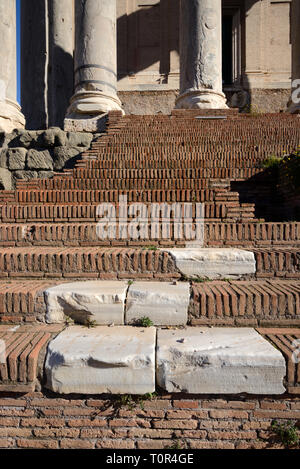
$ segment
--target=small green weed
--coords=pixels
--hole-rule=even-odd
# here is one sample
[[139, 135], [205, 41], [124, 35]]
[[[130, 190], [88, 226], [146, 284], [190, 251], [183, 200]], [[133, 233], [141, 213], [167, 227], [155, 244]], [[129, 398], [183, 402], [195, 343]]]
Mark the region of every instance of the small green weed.
[[169, 446], [168, 449], [173, 450], [179, 450], [183, 449], [180, 441], [179, 440], [175, 440], [172, 444], [172, 445]]
[[283, 159], [282, 157], [279, 157], [275, 155], [272, 155], [263, 161], [261, 165], [263, 169], [272, 169], [276, 168], [282, 163]]
[[286, 423], [279, 423], [275, 420], [271, 423], [271, 428], [274, 433], [279, 437], [283, 445], [288, 448], [290, 447], [297, 446], [299, 443], [299, 439], [298, 430], [296, 426], [293, 422], [290, 421]]
[[113, 404], [114, 408], [117, 409], [124, 407], [126, 407], [130, 410], [132, 410], [134, 408], [135, 404], [134, 400], [132, 396], [128, 394], [123, 394], [125, 395], [121, 395], [117, 396]]
[[67, 316], [65, 318], [65, 324], [66, 326], [70, 326], [74, 324], [75, 324], [75, 322], [71, 317]]
[[91, 320], [93, 319], [88, 318], [85, 323], [84, 326], [88, 328], [95, 328], [97, 325], [97, 321], [95, 320]]
[[144, 327], [146, 328], [154, 326], [154, 324], [152, 320], [149, 317], [145, 316], [136, 321], [136, 325], [140, 327]]

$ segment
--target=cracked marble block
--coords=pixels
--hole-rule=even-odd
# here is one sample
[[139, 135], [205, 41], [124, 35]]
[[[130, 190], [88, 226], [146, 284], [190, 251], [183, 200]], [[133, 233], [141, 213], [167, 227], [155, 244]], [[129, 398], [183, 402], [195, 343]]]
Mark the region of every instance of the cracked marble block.
[[244, 275], [255, 274], [256, 270], [256, 264], [255, 257], [253, 252], [240, 249], [228, 248], [201, 248], [191, 249], [165, 249], [173, 258], [176, 266], [181, 273], [189, 277], [201, 277], [210, 279], [237, 278]]
[[50, 288], [45, 291], [46, 311], [46, 321], [49, 323], [60, 323], [64, 322], [66, 316], [81, 324], [85, 324], [91, 321], [95, 321], [95, 324], [102, 325], [108, 325], [112, 324], [119, 325], [124, 325], [124, 307], [128, 285], [127, 281], [90, 281], [86, 282], [80, 282], [66, 283]]
[[188, 309], [190, 297], [190, 286], [188, 282], [135, 282], [129, 287], [126, 310], [125, 319], [126, 324], [131, 324], [137, 322], [143, 317], [147, 317], [152, 320], [153, 324], [158, 326], [163, 325], [183, 325], [187, 324], [188, 314]]
[[47, 380], [46, 387], [56, 393], [65, 394], [77, 393], [82, 394], [98, 394], [102, 393], [121, 394], [134, 394], [141, 395], [155, 391], [155, 354], [156, 328], [114, 327], [107, 327], [101, 326], [90, 329], [82, 326], [70, 326], [49, 343], [45, 365], [45, 369]]
[[157, 382], [160, 387], [169, 392], [180, 392], [194, 394], [237, 394], [241, 393], [256, 394], [281, 394], [285, 392], [283, 382], [286, 372], [285, 360], [281, 353], [253, 329], [249, 328], [188, 328], [184, 330], [159, 330], [157, 341]]

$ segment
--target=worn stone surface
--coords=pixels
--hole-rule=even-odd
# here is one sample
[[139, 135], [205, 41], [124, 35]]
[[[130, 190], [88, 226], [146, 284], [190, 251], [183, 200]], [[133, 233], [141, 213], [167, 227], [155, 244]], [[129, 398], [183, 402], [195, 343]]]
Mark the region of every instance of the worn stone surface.
[[37, 173], [37, 177], [40, 178], [45, 179], [49, 179], [53, 177], [54, 175], [54, 171], [47, 170], [49, 171], [38, 171]]
[[68, 132], [67, 136], [68, 140], [68, 145], [72, 147], [90, 147], [91, 143], [93, 139], [94, 138], [92, 133], [80, 132]]
[[29, 180], [36, 177], [49, 178], [53, 176], [53, 171], [61, 171], [67, 168], [73, 168], [77, 160], [81, 158], [81, 153], [89, 148], [93, 139], [98, 137], [102, 134], [97, 133], [73, 132], [66, 132], [57, 127], [52, 127], [48, 129], [40, 131], [33, 131], [21, 129], [16, 129], [10, 133], [0, 133], [0, 168], [6, 168], [12, 170], [12, 175], [13, 187], [17, 179]]
[[286, 373], [285, 361], [281, 353], [257, 333], [254, 329], [248, 328], [188, 328], [184, 330], [159, 330], [157, 341], [157, 381], [160, 387], [169, 392], [179, 392], [211, 394], [236, 394], [240, 393], [259, 394], [280, 394], [284, 393], [283, 379]]
[[65, 132], [59, 128], [55, 127], [46, 130], [41, 134], [41, 138], [40, 140], [42, 145], [46, 147], [51, 147], [49, 148], [56, 146], [60, 147], [61, 146], [65, 146], [67, 143], [67, 136]]
[[47, 150], [42, 150], [40, 151], [35, 149], [31, 149], [28, 151], [27, 158], [27, 165], [28, 169], [42, 169], [40, 170], [46, 169], [53, 170], [53, 160], [49, 151]]
[[176, 107], [190, 109], [199, 108], [220, 109], [226, 107], [226, 103], [225, 96], [222, 91], [222, 36], [221, 32], [222, 10], [221, 0], [181, 0], [180, 49], [180, 95], [176, 102]]
[[178, 95], [178, 90], [160, 91], [150, 91], [119, 91], [118, 94], [119, 97], [122, 102], [124, 110], [126, 115], [134, 114], [135, 115], [151, 115], [161, 113], [167, 115], [171, 113], [175, 106], [175, 100]]
[[70, 132], [85, 132], [89, 133], [94, 132], [101, 132], [105, 131], [107, 119], [107, 113], [102, 113], [98, 115], [86, 115], [81, 114], [78, 118], [71, 118], [67, 117], [64, 121], [64, 130]]
[[77, 322], [84, 324], [88, 321], [96, 321], [96, 323], [102, 325], [113, 324], [120, 325], [124, 324], [124, 305], [128, 284], [124, 281], [90, 281], [88, 282], [78, 282], [63, 284], [50, 288], [45, 293], [45, 298], [47, 307], [46, 320], [49, 323], [60, 323], [65, 321], [65, 315], [70, 317]]
[[[39, 173], [37, 171], [27, 170], [16, 170], [18, 171], [13, 171], [11, 174], [14, 180], [21, 180], [28, 181], [31, 179], [35, 179], [37, 178]], [[48, 171], [50, 172], [47, 171], [47, 174], [52, 172]]]
[[154, 325], [185, 325], [187, 322], [187, 312], [189, 304], [190, 292], [190, 287], [189, 283], [171, 282], [173, 283], [157, 282], [135, 282], [129, 287], [126, 310], [126, 323], [134, 323], [144, 317], [151, 319]]
[[176, 266], [181, 273], [189, 277], [202, 277], [212, 279], [238, 277], [244, 275], [254, 274], [256, 271], [256, 263], [254, 253], [246, 250], [226, 248], [227, 249], [219, 248], [198, 248], [196, 249], [173, 249], [167, 250], [175, 261]]
[[19, 147], [28, 148], [33, 147], [38, 145], [39, 136], [40, 136], [42, 132], [34, 131], [29, 131], [22, 129], [16, 129], [16, 131], [11, 134], [6, 134], [6, 145], [10, 147]]
[[4, 189], [5, 190], [12, 190], [13, 187], [12, 176], [11, 172], [9, 170], [4, 168], [0, 168], [0, 190]]
[[8, 168], [11, 170], [21, 170], [25, 169], [27, 150], [24, 148], [11, 148], [6, 151], [7, 161]]
[[82, 147], [81, 149], [76, 147], [56, 147], [53, 152], [54, 168], [56, 170], [60, 170], [64, 168], [68, 162], [71, 163], [80, 157], [80, 153], [82, 152]]
[[116, 394], [143, 394], [153, 392], [155, 388], [155, 347], [156, 331], [154, 327], [145, 329], [130, 327], [98, 327], [91, 329], [78, 326], [73, 326], [68, 328], [56, 337], [49, 345], [45, 365], [47, 380], [47, 388], [55, 392], [66, 394], [74, 393], [91, 394], [109, 393]]

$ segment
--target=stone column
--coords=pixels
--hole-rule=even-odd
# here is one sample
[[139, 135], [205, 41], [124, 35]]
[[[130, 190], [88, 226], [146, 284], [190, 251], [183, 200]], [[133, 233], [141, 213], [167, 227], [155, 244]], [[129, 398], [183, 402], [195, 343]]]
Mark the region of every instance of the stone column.
[[48, 41], [47, 32], [48, 28], [47, 15], [47, 7], [46, 0], [34, 0], [34, 9], [31, 2], [27, 0], [21, 0], [21, 7], [21, 95], [22, 109], [26, 119], [26, 126], [27, 130], [45, 129], [48, 124], [47, 87], [48, 83], [47, 75], [48, 59], [48, 51], [47, 47]]
[[75, 0], [75, 77], [75, 94], [72, 98], [65, 123], [65, 127], [69, 127], [67, 121], [70, 119], [81, 119], [85, 120], [99, 116], [112, 110], [121, 110], [121, 103], [117, 96], [117, 67], [116, 44], [117, 40], [116, 35], [116, 0]]
[[32, 8], [33, 2], [29, 0], [21, 0], [21, 78], [22, 108], [26, 118], [28, 129], [44, 129], [50, 126], [62, 127], [70, 99], [74, 92], [73, 75], [74, 25], [74, 0], [34, 0], [34, 8]]
[[222, 91], [222, 4], [221, 0], [181, 0], [180, 18], [180, 95], [176, 101], [176, 107], [186, 109], [217, 109], [226, 108], [226, 98]]
[[48, 125], [62, 127], [64, 119], [69, 103], [74, 91], [74, 78], [73, 74], [74, 64], [73, 58], [74, 44], [74, 0], [52, 0], [48, 2], [49, 28], [49, 56], [48, 99]]
[[25, 120], [20, 107], [16, 100], [17, 96], [17, 59], [16, 48], [17, 44], [16, 27], [16, 5], [15, 0], [0, 0], [0, 45], [1, 49], [0, 68], [0, 130], [6, 132], [10, 132], [15, 128], [24, 128], [25, 124]]

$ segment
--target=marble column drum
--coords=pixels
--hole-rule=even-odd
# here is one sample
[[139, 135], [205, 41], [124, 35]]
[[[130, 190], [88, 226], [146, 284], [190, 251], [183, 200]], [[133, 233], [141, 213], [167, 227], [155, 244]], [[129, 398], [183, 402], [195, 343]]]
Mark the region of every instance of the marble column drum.
[[116, 0], [75, 0], [75, 26], [76, 30], [75, 43], [75, 94], [72, 98], [67, 115], [68, 119], [85, 119], [89, 116], [94, 117], [113, 110], [121, 110], [121, 103], [117, 96], [117, 67], [116, 44]]
[[17, 65], [16, 50], [16, 5], [15, 0], [1, 0], [0, 5], [0, 39], [1, 49], [0, 72], [0, 131], [5, 132], [10, 132], [16, 128], [24, 128], [25, 124], [25, 119], [17, 102], [17, 76], [16, 69]]
[[176, 108], [189, 109], [222, 109], [227, 108], [225, 96], [222, 91], [222, 5], [221, 0], [181, 0], [180, 13], [180, 94], [176, 102]]
[[49, 127], [54, 126], [62, 127], [65, 116], [69, 103], [74, 91], [74, 79], [73, 74], [74, 64], [73, 60], [74, 42], [74, 17], [73, 12], [74, 4], [73, 0], [52, 0], [48, 4], [49, 28], [49, 41], [48, 94], [48, 123]]

